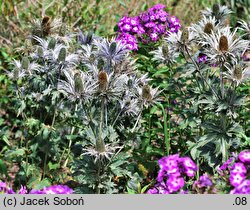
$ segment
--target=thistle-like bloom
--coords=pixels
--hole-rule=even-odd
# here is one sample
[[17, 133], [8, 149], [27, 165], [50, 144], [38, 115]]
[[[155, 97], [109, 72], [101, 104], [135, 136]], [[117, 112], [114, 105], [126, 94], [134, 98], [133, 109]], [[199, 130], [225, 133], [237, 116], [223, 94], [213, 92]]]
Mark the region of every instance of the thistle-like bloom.
[[75, 71], [68, 69], [63, 70], [63, 72], [66, 78], [66, 80], [60, 80], [58, 84], [58, 90], [64, 94], [71, 100], [74, 101], [78, 99], [85, 99], [85, 101], [88, 101], [92, 96], [96, 90], [97, 86], [97, 82], [96, 84], [89, 75], [80, 71]]
[[100, 40], [102, 39], [91, 32], [84, 33], [79, 29], [78, 28], [79, 32], [77, 39], [80, 45], [92, 45], [95, 39], [96, 40]]
[[139, 102], [138, 99], [132, 99], [128, 96], [130, 95], [128, 93], [127, 96], [125, 96], [123, 100], [119, 100], [121, 111], [121, 113], [123, 113], [130, 116], [136, 116], [138, 115], [140, 110], [139, 106]]
[[174, 52], [173, 53], [171, 56], [169, 48], [166, 42], [163, 46], [158, 47], [158, 49], [154, 51], [152, 51], [149, 53], [154, 55], [153, 60], [157, 61], [161, 63], [168, 64], [168, 65], [173, 63], [176, 61], [174, 60], [177, 56], [178, 58], [178, 53]]
[[200, 177], [199, 180], [194, 182], [193, 187], [194, 188], [198, 187], [199, 188], [204, 188], [212, 186], [213, 183], [212, 182], [209, 176], [205, 173], [205, 174]]
[[41, 68], [40, 67], [37, 63], [34, 62], [30, 63], [29, 59], [26, 57], [24, 57], [21, 62], [17, 60], [15, 60], [11, 63], [15, 66], [14, 67], [12, 71], [6, 71], [8, 76], [12, 79], [17, 80], [26, 76], [27, 75], [32, 75], [33, 71], [37, 71]]
[[217, 21], [218, 21], [222, 23], [226, 20], [229, 14], [233, 12], [226, 6], [222, 6], [218, 4], [214, 4], [211, 10], [211, 8], [206, 8], [206, 9], [202, 11], [202, 15], [203, 15], [207, 17], [215, 17]]
[[228, 72], [225, 72], [224, 75], [227, 79], [229, 79], [234, 82], [235, 82], [236, 86], [237, 86], [244, 82], [249, 78], [250, 74], [250, 66], [248, 67], [244, 67], [244, 66], [240, 64], [236, 64], [236, 65], [232, 67], [227, 65], [226, 66], [228, 70]]
[[194, 39], [198, 44], [206, 39], [206, 36], [204, 35], [211, 34], [212, 34], [212, 30], [215, 34], [222, 26], [219, 24], [218, 24], [215, 18], [216, 17], [208, 16], [210, 17], [203, 16], [201, 20], [196, 24], [192, 24], [190, 28], [194, 35]]
[[129, 51], [126, 46], [125, 44], [124, 44], [120, 41], [115, 41], [113, 37], [110, 42], [106, 39], [105, 39], [102, 41], [96, 40], [95, 39], [94, 44], [97, 48], [97, 52], [96, 53], [97, 57], [100, 57], [106, 60], [107, 62], [111, 62], [111, 64], [119, 63], [120, 62], [125, 58]]
[[237, 30], [236, 28], [233, 32], [231, 32], [229, 27], [227, 27], [222, 30], [218, 30], [217, 34], [212, 31], [212, 35], [206, 35], [206, 40], [202, 42], [201, 43], [205, 46], [209, 46], [207, 47], [206, 47], [204, 52], [208, 57], [208, 61], [213, 64], [217, 64], [217, 65], [221, 66], [228, 62], [232, 60], [236, 63], [237, 61], [237, 56], [240, 56], [245, 50], [248, 47], [249, 41], [238, 38], [236, 34]]
[[169, 53], [170, 55], [176, 57], [180, 55], [178, 54], [185, 52], [185, 48], [190, 49], [190, 46], [194, 38], [194, 34], [193, 33], [190, 29], [186, 28], [184, 30], [180, 31], [180, 30], [176, 33], [170, 33], [169, 36], [164, 40], [167, 42]]
[[47, 16], [46, 16], [39, 20], [35, 20], [33, 21], [32, 32], [32, 36], [36, 36], [44, 38], [48, 36], [48, 35], [52, 35], [56, 33], [59, 33], [59, 31], [62, 25], [62, 23], [60, 19], [57, 19], [51, 20], [51, 18]]
[[78, 56], [79, 55], [75, 54], [68, 53], [68, 47], [62, 44], [57, 43], [57, 40], [54, 38], [49, 39], [51, 40], [46, 40], [36, 36], [34, 36], [34, 38], [38, 43], [39, 47], [37, 48], [37, 52], [34, 54], [33, 55], [34, 58], [41, 58], [53, 64], [63, 64], [65, 68], [67, 67], [76, 65], [78, 62]]
[[126, 86], [128, 82], [128, 77], [126, 74], [116, 75], [113, 72], [108, 74], [104, 71], [100, 71], [98, 74], [97, 78], [97, 82], [99, 86], [97, 93], [98, 93], [98, 96], [103, 97], [108, 101], [117, 100], [118, 100], [123, 96]]
[[120, 146], [116, 146], [114, 142], [113, 144], [105, 144], [105, 148], [103, 152], [99, 152], [96, 148], [97, 147], [91, 147], [84, 149], [83, 150], [82, 156], [87, 155], [93, 156], [95, 158], [94, 161], [95, 163], [97, 160], [104, 161], [106, 159], [110, 160], [111, 156], [115, 154], [115, 150], [116, 151], [121, 148]]
[[142, 100], [142, 104], [146, 107], [147, 107], [154, 104], [158, 101], [159, 101], [159, 97], [158, 97], [161, 91], [158, 90], [158, 88], [153, 88], [151, 87], [147, 84], [143, 85], [139, 90], [140, 98]]
[[246, 36], [247, 34], [249, 38], [250, 36], [250, 23], [245, 22], [247, 21], [241, 20], [243, 21], [239, 21], [240, 26], [241, 25], [240, 29], [244, 30], [246, 32]]

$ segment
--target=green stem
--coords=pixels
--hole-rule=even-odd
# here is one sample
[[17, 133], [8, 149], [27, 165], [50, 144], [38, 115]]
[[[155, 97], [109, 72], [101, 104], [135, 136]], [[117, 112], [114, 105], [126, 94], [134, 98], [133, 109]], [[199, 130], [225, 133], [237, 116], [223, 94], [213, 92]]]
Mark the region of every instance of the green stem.
[[138, 116], [135, 124], [131, 131], [133, 133], [138, 123], [142, 113], [142, 111], [141, 111]]
[[191, 60], [200, 76], [205, 83], [206, 83], [213, 93], [218, 99], [220, 99], [219, 95], [218, 95], [212, 86], [208, 83], [206, 79], [202, 74], [199, 67], [190, 54], [187, 47], [186, 46], [184, 47], [186, 52], [187, 52], [187, 54]]
[[200, 166], [199, 161], [199, 157], [196, 162], [197, 167], [198, 169], [196, 175], [196, 180], [199, 180], [200, 176], [199, 171]]
[[223, 75], [223, 71], [221, 68], [220, 73], [220, 80], [221, 94], [223, 100], [224, 98], [225, 91], [224, 86]]
[[[71, 150], [72, 140], [71, 138], [70, 138], [68, 146], [68, 151], [65, 162], [64, 163], [63, 167], [66, 167], [68, 163]], [[70, 132], [70, 136], [71, 135], [74, 133], [75, 129], [75, 128], [73, 125]], [[77, 111], [77, 109], [78, 107], [76, 102], [74, 110], [74, 115]]]
[[157, 104], [161, 109], [163, 114], [164, 126], [164, 139], [166, 150], [166, 154], [169, 155], [170, 151], [170, 128], [168, 131], [167, 119], [167, 115], [165, 110], [162, 104], [158, 103]]
[[96, 194], [100, 194], [100, 190], [99, 186], [100, 182], [100, 178], [101, 164], [100, 159], [98, 159], [97, 162], [97, 175], [96, 190]]
[[100, 117], [99, 132], [98, 137], [96, 141], [96, 150], [100, 153], [105, 152], [105, 144], [103, 139], [102, 138], [102, 133], [104, 118], [105, 111], [105, 107], [104, 98], [102, 98], [101, 103], [101, 110]]
[[117, 115], [115, 119], [112, 124], [112, 128], [114, 126], [119, 117], [123, 110], [120, 110], [120, 111]]
[[46, 169], [48, 154], [48, 150], [46, 150], [45, 155], [44, 163], [43, 170], [43, 174], [42, 179], [44, 179], [46, 175]]

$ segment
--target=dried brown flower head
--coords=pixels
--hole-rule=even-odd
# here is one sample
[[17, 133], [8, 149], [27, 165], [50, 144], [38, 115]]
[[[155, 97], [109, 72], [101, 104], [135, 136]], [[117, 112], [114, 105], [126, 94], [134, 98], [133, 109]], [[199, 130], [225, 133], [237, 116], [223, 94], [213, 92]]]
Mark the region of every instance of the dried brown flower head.
[[204, 28], [204, 32], [207, 34], [211, 34], [213, 30], [213, 24], [211, 23], [207, 23]]
[[242, 74], [242, 69], [240, 65], [236, 65], [233, 74], [234, 72], [234, 76], [237, 80], [241, 80], [243, 75]]
[[186, 43], [188, 41], [189, 37], [189, 32], [187, 28], [186, 28], [184, 29], [183, 29], [180, 40], [182, 43]]
[[106, 72], [104, 71], [100, 71], [98, 75], [99, 90], [102, 91], [103, 91], [107, 90], [108, 84], [108, 76]]
[[229, 50], [229, 46], [227, 37], [223, 35], [222, 35], [219, 40], [219, 51], [223, 52], [227, 52]]
[[142, 91], [142, 98], [145, 100], [149, 101], [153, 98], [152, 97], [150, 90], [150, 86], [146, 84], [146, 85], [143, 86]]

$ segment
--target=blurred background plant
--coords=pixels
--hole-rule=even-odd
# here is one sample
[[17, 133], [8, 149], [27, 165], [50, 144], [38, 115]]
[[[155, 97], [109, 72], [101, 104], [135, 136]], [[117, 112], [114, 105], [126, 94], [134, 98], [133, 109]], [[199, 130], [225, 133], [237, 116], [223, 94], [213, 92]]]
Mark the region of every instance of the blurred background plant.
[[[217, 1], [213, 0], [190, 1], [186, 0], [156, 1], [104, 1], [80, 1], [76, 0], [52, 1], [1, 1], [0, 28], [0, 41], [1, 45], [0, 60], [0, 155], [1, 179], [8, 180], [18, 186], [25, 182], [29, 188], [40, 188], [56, 183], [66, 183], [74, 187], [78, 186], [77, 192], [96, 192], [96, 177], [86, 181], [84, 176], [76, 173], [74, 178], [70, 175], [73, 169], [82, 173], [94, 173], [97, 168], [89, 168], [91, 171], [85, 172], [86, 167], [93, 159], [81, 156], [79, 152], [88, 145], [82, 144], [83, 138], [91, 140], [91, 132], [84, 136], [81, 130], [80, 135], [76, 134], [82, 125], [82, 121], [74, 112], [82, 116], [79, 107], [65, 105], [68, 109], [67, 114], [61, 114], [57, 102], [63, 102], [63, 94], [55, 90], [58, 78], [43, 84], [43, 77], [33, 78], [34, 90], [38, 88], [37, 84], [41, 85], [39, 90], [41, 95], [37, 93], [31, 97], [26, 98], [26, 105], [19, 99], [15, 97], [16, 85], [23, 85], [22, 81], [11, 82], [4, 73], [14, 68], [10, 63], [15, 59], [21, 61], [18, 65], [26, 63], [24, 57], [30, 54], [29, 59], [30, 64], [35, 59], [31, 53], [40, 51], [37, 49], [33, 49], [29, 34], [41, 36], [48, 44], [53, 42], [53, 37], [57, 40], [57, 44], [63, 44], [67, 55], [80, 49], [90, 56], [87, 60], [92, 59], [94, 63], [97, 62], [92, 48], [81, 48], [75, 44], [75, 38], [72, 44], [65, 42], [80, 34], [79, 29], [83, 31], [82, 35], [86, 38], [85, 31], [90, 31], [99, 36], [111, 37], [116, 34], [115, 27], [119, 20], [126, 15], [132, 17], [136, 16], [158, 3], [166, 5], [166, 11], [180, 19], [182, 29], [200, 20], [200, 11], [207, 7], [211, 7]], [[114, 137], [118, 134], [119, 140], [129, 139], [129, 145], [112, 160], [114, 164], [107, 162], [107, 172], [103, 179], [106, 185], [100, 187], [100, 192], [117, 192], [144, 193], [157, 175], [158, 168], [157, 160], [165, 155], [179, 153], [187, 155], [190, 151], [186, 141], [194, 142], [205, 133], [201, 125], [202, 121], [201, 116], [203, 105], [193, 103], [203, 93], [196, 84], [202, 85], [202, 80], [195, 81], [188, 72], [182, 70], [193, 68], [192, 64], [185, 65], [185, 60], [183, 56], [178, 57], [174, 63], [168, 61], [160, 64], [149, 51], [156, 50], [163, 44], [163, 39], [156, 42], [141, 46], [141, 50], [131, 53], [135, 61], [136, 68], [143, 74], [147, 73], [152, 80], [148, 83], [154, 88], [159, 87], [161, 103], [156, 103], [143, 110], [139, 123], [141, 127], [140, 133], [135, 130], [133, 134], [122, 127], [113, 130], [109, 128], [105, 131], [105, 135]], [[242, 142], [238, 150], [249, 148], [249, 99], [244, 106], [239, 107], [237, 121], [242, 127], [242, 132], [238, 135]], [[248, 21], [248, 12], [247, 1], [220, 1], [226, 3], [233, 12], [230, 16], [233, 27], [239, 19], [239, 14], [234, 11], [244, 11], [242, 18]], [[249, 95], [249, 83], [244, 83], [237, 87], [237, 95]], [[55, 115], [56, 128], [67, 123], [71, 125], [65, 130], [54, 130], [53, 121]], [[49, 66], [54, 69], [51, 78], [55, 78], [58, 67], [51, 59]], [[36, 30], [38, 25], [50, 28], [54, 34], [46, 35], [46, 30]], [[86, 71], [91, 66], [81, 63], [81, 70]], [[42, 92], [49, 83], [53, 84], [49, 92]], [[60, 72], [60, 80], [67, 80], [67, 75]], [[94, 117], [101, 116], [95, 109], [90, 113]], [[40, 44], [45, 42], [38, 39], [33, 39], [33, 44]], [[57, 57], [63, 46], [59, 46], [55, 54]], [[35, 105], [33, 101], [44, 97], [44, 99]], [[75, 165], [71, 165], [73, 158], [70, 151], [74, 153]], [[207, 162], [202, 158], [196, 164], [202, 164]], [[77, 80], [78, 74], [73, 73], [69, 78], [75, 75]], [[23, 113], [29, 116], [25, 121]], [[149, 90], [144, 86], [144, 94]], [[18, 118], [16, 114], [18, 108], [20, 112]], [[103, 61], [99, 61], [99, 66], [103, 65]], [[65, 31], [66, 36], [59, 36]], [[111, 175], [106, 175], [111, 173], [114, 178], [110, 180]], [[128, 118], [125, 123], [130, 125]], [[48, 27], [50, 22], [54, 27]], [[133, 141], [133, 151], [130, 149]], [[69, 33], [73, 27], [73, 34]], [[45, 61], [39, 60], [40, 64]], [[83, 39], [82, 43], [88, 41]], [[236, 126], [235, 130], [240, 131]], [[76, 124], [76, 128], [71, 127]], [[115, 186], [120, 186], [118, 190]]]

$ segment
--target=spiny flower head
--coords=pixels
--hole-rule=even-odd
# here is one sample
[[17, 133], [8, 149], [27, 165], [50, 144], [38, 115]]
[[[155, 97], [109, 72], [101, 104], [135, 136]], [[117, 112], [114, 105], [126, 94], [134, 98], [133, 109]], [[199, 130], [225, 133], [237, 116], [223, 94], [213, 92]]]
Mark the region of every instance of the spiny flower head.
[[206, 39], [200, 43], [205, 47], [204, 53], [208, 56], [208, 61], [211, 63], [215, 63], [220, 66], [226, 64], [224, 63], [229, 62], [232, 60], [237, 63], [237, 57], [239, 57], [245, 50], [248, 47], [249, 41], [241, 39], [241, 38], [236, 36], [237, 29], [236, 29], [232, 32], [231, 32], [229, 27], [227, 27], [217, 31], [217, 33], [212, 32], [212, 34], [210, 35], [205, 35]]
[[234, 82], [236, 85], [237, 86], [246, 81], [250, 76], [250, 67], [245, 65], [246, 64], [239, 63], [233, 66], [229, 65], [226, 65], [227, 70], [229, 70], [224, 73], [225, 78], [226, 78]]
[[223, 28], [225, 26], [222, 26], [219, 22], [218, 24], [215, 18], [216, 17], [208, 16], [210, 17], [202, 16], [202, 18], [198, 23], [194, 24], [191, 25], [190, 30], [193, 32], [194, 36], [194, 41], [198, 44], [206, 39], [206, 35], [211, 35], [213, 31], [215, 34], [218, 30]]
[[211, 10], [211, 8], [206, 8], [206, 9], [202, 11], [202, 14], [207, 17], [215, 17], [218, 22], [223, 23], [225, 22], [229, 14], [233, 12], [226, 6], [223, 6], [218, 4], [214, 4]]

